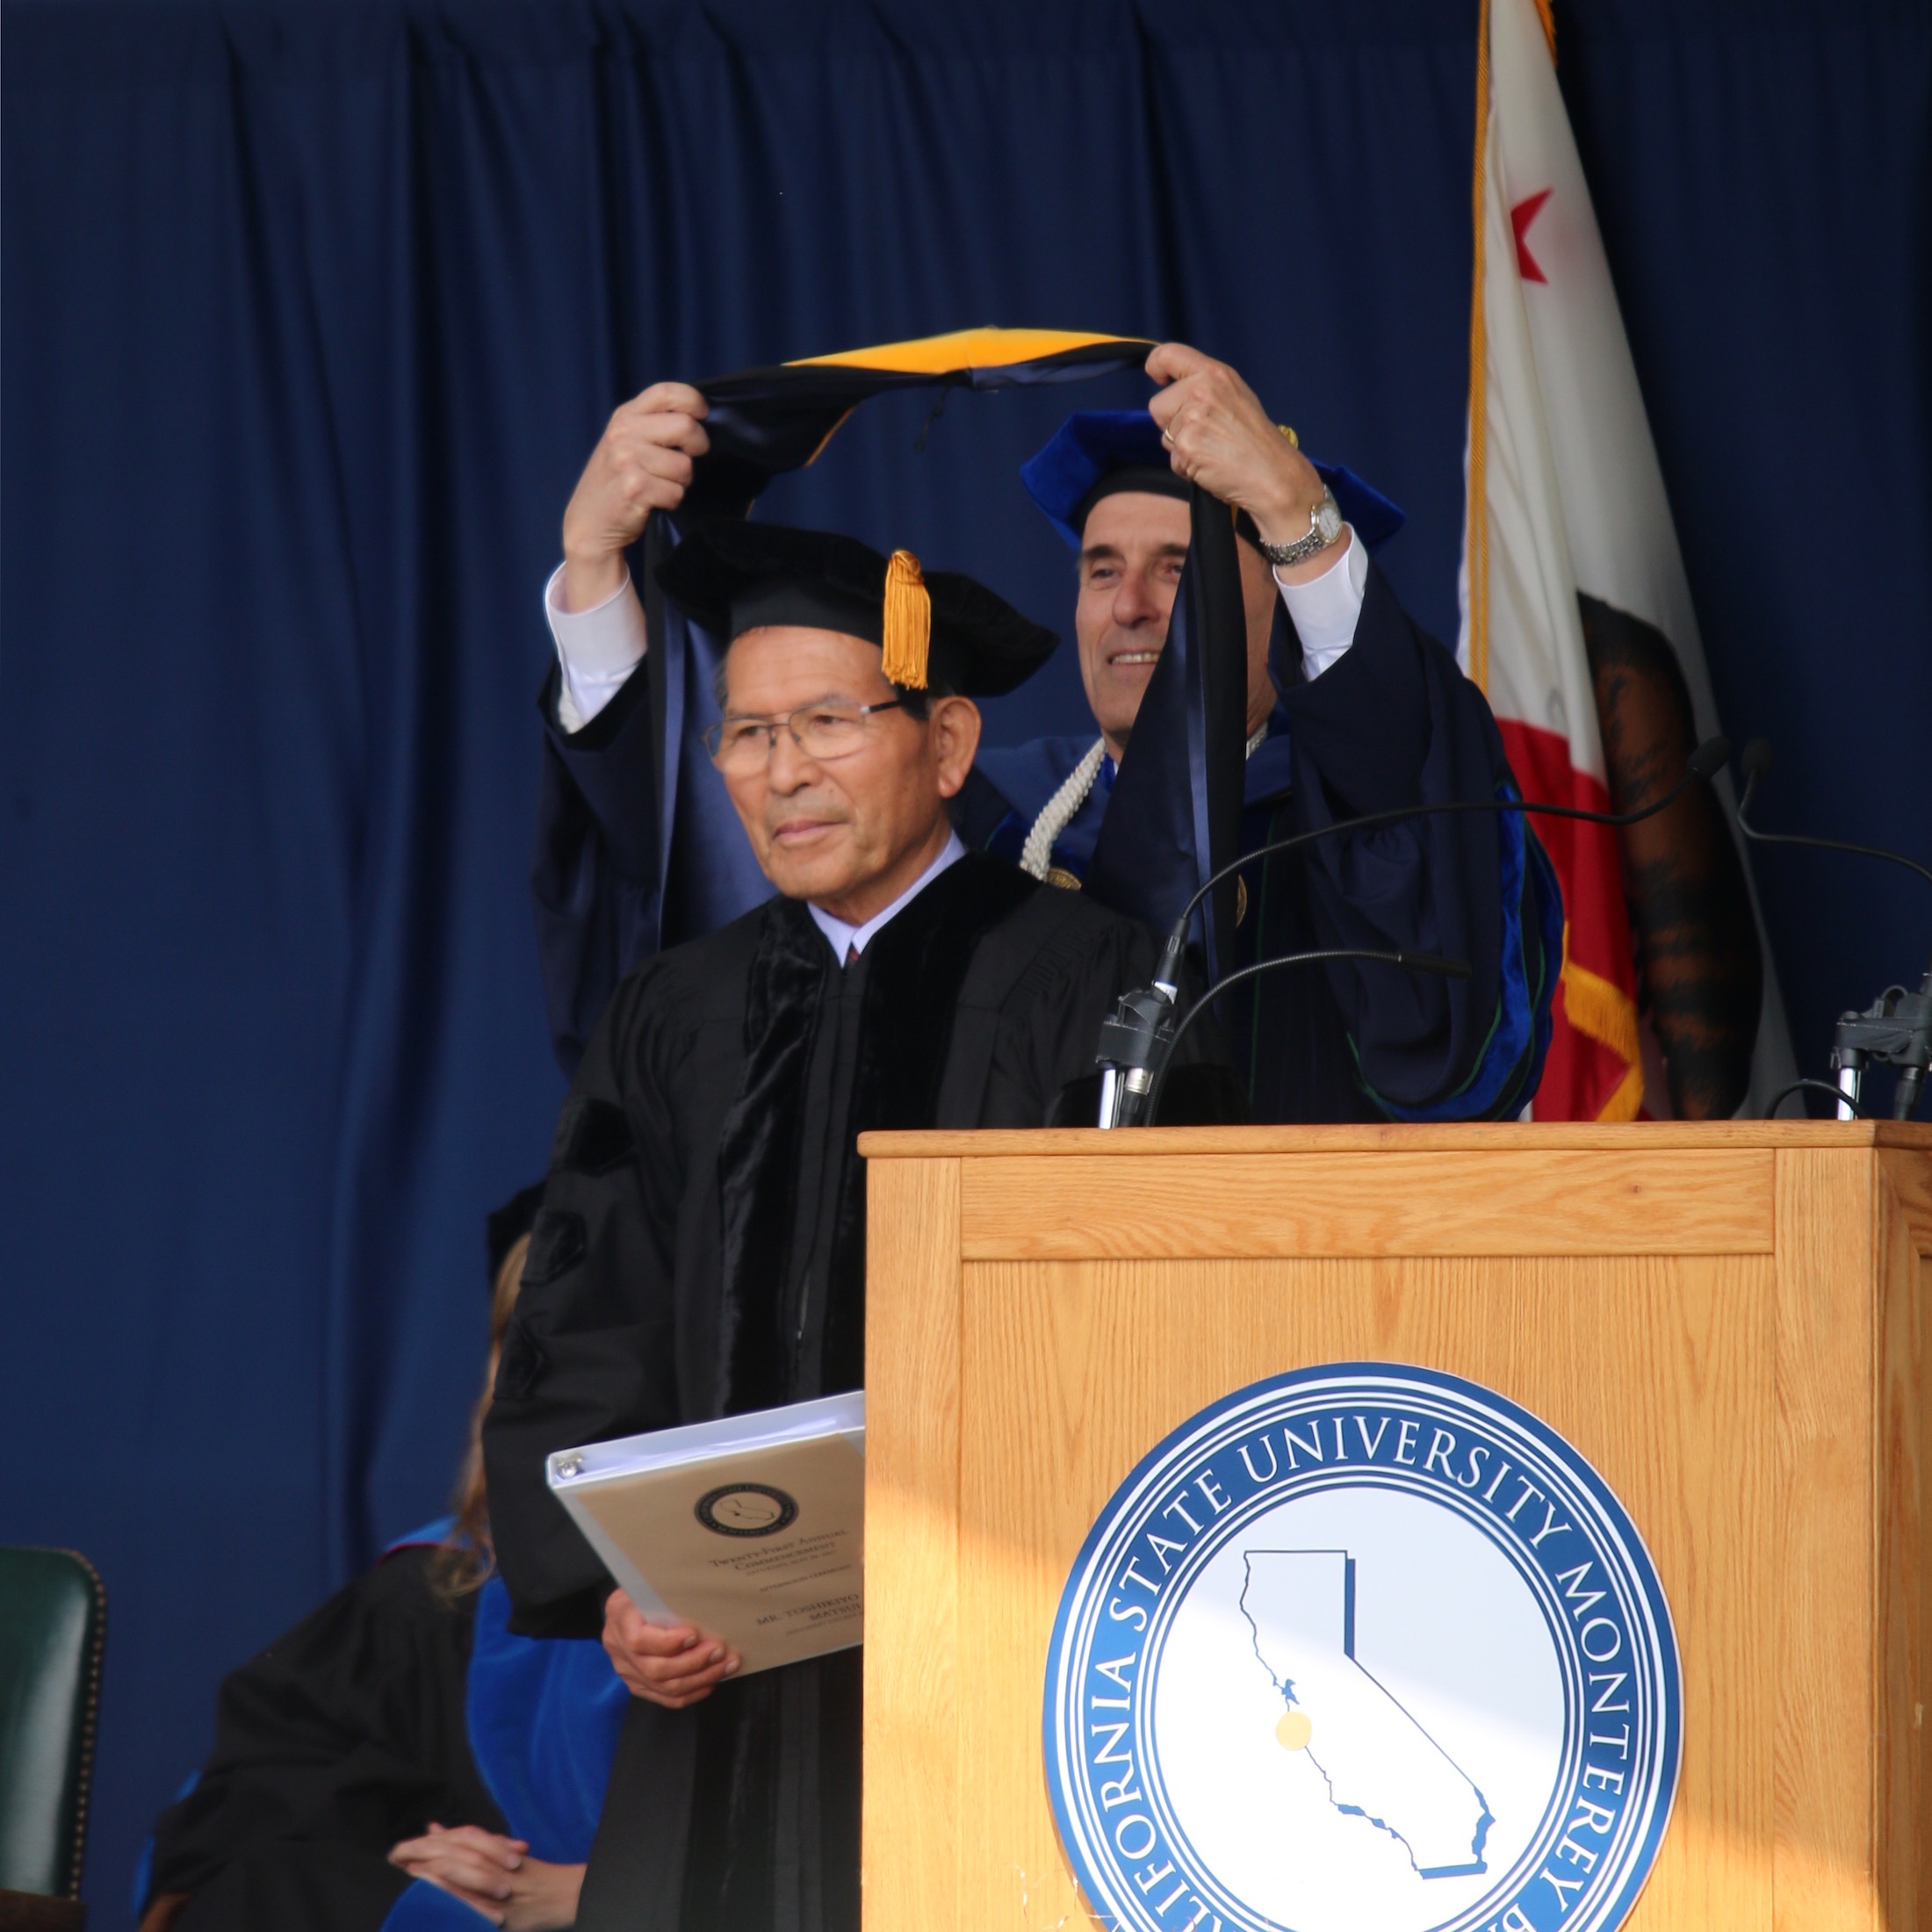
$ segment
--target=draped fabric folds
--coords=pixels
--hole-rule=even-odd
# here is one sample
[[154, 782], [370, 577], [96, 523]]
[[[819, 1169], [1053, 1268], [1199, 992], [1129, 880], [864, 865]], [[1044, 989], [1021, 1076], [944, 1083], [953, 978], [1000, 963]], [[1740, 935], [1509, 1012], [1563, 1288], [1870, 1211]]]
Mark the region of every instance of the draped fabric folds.
[[[201, 1751], [216, 1681], [444, 1499], [484, 1344], [480, 1217], [541, 1169], [560, 1090], [545, 1038], [526, 883], [541, 760], [532, 703], [550, 650], [537, 602], [570, 488], [609, 410], [643, 386], [998, 321], [1188, 339], [1232, 361], [1307, 443], [1373, 478], [1410, 518], [1379, 560], [1424, 630], [1453, 635], [1467, 382], [1475, 0], [1261, 8], [1239, 0], [1094, 0], [1078, 7], [922, 0], [9, 0], [0, 18], [0, 923], [9, 1337], [19, 1373], [0, 1408], [0, 1539], [83, 1547], [114, 1598], [86, 1889], [107, 1923], [149, 1824]], [[1914, 735], [1932, 707], [1932, 583], [1926, 155], [1932, 147], [1932, 26], [1891, 0], [1558, 0], [1560, 69], [1650, 413], [1727, 725], [1778, 744], [1771, 822], [1907, 841], [1932, 818], [1932, 772]], [[1066, 552], [1015, 477], [1069, 406], [1131, 407], [1146, 385], [1130, 375], [987, 396], [880, 395], [762, 508], [975, 572], [1064, 635], [1073, 594]], [[1815, 1068], [1834, 1017], [1915, 966], [1916, 883], [1797, 854], [1760, 875], [1801, 1060]], [[1089, 728], [1068, 651], [1023, 693], [987, 708], [995, 743]], [[1863, 534], [1827, 567], [1805, 551], [1835, 515]], [[653, 918], [650, 876], [613, 917]]]

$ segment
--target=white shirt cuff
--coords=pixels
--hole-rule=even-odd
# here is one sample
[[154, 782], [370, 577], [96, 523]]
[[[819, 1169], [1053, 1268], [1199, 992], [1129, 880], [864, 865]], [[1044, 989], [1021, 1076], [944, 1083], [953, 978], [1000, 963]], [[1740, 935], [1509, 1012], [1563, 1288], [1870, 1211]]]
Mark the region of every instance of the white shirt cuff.
[[602, 602], [580, 613], [564, 609], [559, 597], [564, 566], [560, 565], [547, 583], [543, 602], [562, 671], [558, 717], [566, 732], [580, 731], [613, 700], [645, 655], [647, 640], [643, 610], [627, 572], [623, 586]]
[[1366, 549], [1351, 525], [1347, 549], [1323, 573], [1311, 580], [1292, 584], [1275, 580], [1301, 645], [1305, 674], [1312, 681], [1331, 667], [1352, 645], [1366, 591], [1368, 566]]

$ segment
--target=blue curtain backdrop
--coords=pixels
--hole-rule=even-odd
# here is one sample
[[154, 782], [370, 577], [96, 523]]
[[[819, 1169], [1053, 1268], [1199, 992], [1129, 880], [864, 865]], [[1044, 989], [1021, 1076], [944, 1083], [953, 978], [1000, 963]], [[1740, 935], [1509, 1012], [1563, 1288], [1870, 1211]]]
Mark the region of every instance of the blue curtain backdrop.
[[[4, 17], [4, 632], [0, 632], [6, 1394], [0, 1404], [0, 1539], [76, 1545], [100, 1565], [112, 1608], [89, 1891], [112, 1924], [147, 1822], [206, 1746], [216, 1678], [443, 1499], [482, 1360], [484, 1209], [540, 1171], [554, 1106], [524, 894], [545, 636], [537, 603], [566, 494], [609, 409], [644, 383], [990, 321], [1180, 335], [1236, 362], [1314, 450], [1354, 465], [1411, 512], [1387, 564], [1417, 613], [1453, 636], [1467, 358], [1474, 0], [1359, 0], [1293, 8], [1229, 0], [839, 4], [839, 0], [400, 0], [6, 4]], [[1728, 724], [1777, 742], [1773, 821], [1926, 847], [1932, 822], [1932, 25], [1925, 8], [1862, 0], [1559, 0], [1565, 83], [1604, 223]], [[1064, 628], [1071, 566], [1013, 478], [1072, 393], [876, 405], [768, 505], [978, 572]], [[1777, 855], [1759, 869], [1801, 1056], [1816, 1070], [1835, 1015], [1923, 962], [1932, 908], [1913, 882], [1849, 861]], [[1001, 739], [1079, 724], [1078, 682], [1064, 658], [993, 718]]]

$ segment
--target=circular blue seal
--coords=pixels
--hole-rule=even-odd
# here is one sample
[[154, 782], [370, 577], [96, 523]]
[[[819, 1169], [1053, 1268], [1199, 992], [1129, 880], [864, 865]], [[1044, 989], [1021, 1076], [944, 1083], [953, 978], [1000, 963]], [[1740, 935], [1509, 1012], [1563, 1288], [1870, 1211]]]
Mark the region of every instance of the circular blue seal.
[[1108, 1924], [1151, 1932], [1605, 1932], [1629, 1913], [1656, 1855], [1676, 1794], [1683, 1697], [1675, 1633], [1652, 1561], [1627, 1514], [1590, 1465], [1547, 1426], [1502, 1395], [1449, 1374], [1394, 1364], [1350, 1363], [1298, 1371], [1255, 1384], [1214, 1404], [1170, 1435], [1124, 1481], [1090, 1532], [1064, 1589], [1049, 1654], [1044, 1700], [1044, 1762], [1063, 1848], [1091, 1907]]

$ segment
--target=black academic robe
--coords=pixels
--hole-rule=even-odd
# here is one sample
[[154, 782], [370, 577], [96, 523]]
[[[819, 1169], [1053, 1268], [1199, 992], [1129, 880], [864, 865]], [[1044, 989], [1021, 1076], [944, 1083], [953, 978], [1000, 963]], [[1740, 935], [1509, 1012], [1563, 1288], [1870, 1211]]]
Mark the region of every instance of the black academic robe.
[[[654, 956], [621, 984], [591, 1040], [559, 1124], [547, 1189], [484, 1435], [496, 1547], [522, 1627], [537, 1634], [588, 1634], [599, 1628], [612, 1580], [544, 1485], [544, 1457], [560, 1448], [853, 1389], [863, 1381], [864, 1177], [855, 1137], [873, 1128], [1036, 1127], [1049, 1122], [1057, 1095], [1092, 1070], [1099, 1024], [1116, 997], [1150, 977], [1156, 948], [1143, 928], [980, 854], [945, 870], [843, 967], [801, 903], [778, 898], [715, 934]], [[860, 1657], [849, 1653], [732, 1682], [688, 1712], [635, 1704], [587, 1878], [580, 1926], [645, 1932], [841, 1932], [858, 1924]]]
[[465, 1691], [476, 1617], [474, 1592], [451, 1601], [436, 1589], [429, 1571], [431, 1548], [400, 1548], [224, 1681], [218, 1701], [216, 1744], [193, 1789], [158, 1820], [148, 1895], [191, 1894], [176, 1932], [373, 1932], [412, 1882], [386, 1858], [393, 1843], [424, 1833], [429, 1821], [508, 1830], [472, 1754], [465, 1725]]

